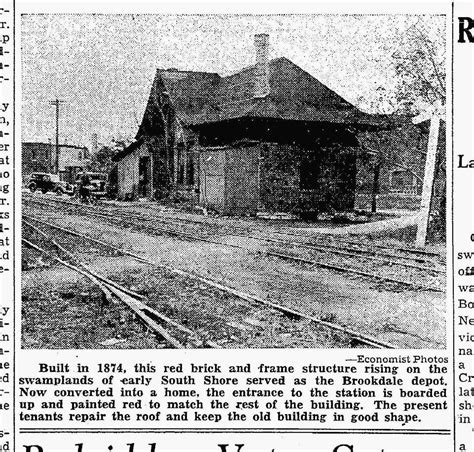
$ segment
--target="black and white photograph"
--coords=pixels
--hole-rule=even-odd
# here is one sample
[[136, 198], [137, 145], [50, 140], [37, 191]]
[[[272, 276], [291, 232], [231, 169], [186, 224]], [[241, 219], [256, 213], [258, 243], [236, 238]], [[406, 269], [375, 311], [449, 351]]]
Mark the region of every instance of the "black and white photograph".
[[22, 14], [21, 19], [21, 235], [21, 346], [25, 349], [200, 349], [445, 349], [447, 345], [446, 232], [446, 15], [430, 14]]

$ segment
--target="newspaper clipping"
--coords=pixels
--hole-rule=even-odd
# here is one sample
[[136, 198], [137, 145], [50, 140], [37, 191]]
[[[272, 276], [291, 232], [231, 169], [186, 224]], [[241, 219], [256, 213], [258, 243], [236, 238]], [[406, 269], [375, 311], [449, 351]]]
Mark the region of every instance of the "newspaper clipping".
[[473, 116], [474, 10], [470, 2], [284, 2], [86, 1], [80, 2], [1, 0], [0, 17], [0, 452], [165, 452], [169, 451], [270, 452], [473, 451], [474, 335]]

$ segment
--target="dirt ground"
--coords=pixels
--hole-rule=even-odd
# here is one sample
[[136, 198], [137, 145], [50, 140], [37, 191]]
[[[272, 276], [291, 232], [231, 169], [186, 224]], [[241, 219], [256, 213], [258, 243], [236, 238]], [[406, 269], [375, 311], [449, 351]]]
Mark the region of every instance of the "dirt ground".
[[[107, 257], [93, 258], [93, 268], [116, 281], [148, 298], [149, 306], [196, 332], [203, 341], [210, 340], [225, 348], [249, 348], [350, 347], [350, 339], [340, 334], [310, 325], [308, 321], [288, 318], [278, 312], [244, 302], [194, 281], [148, 266], [128, 257]], [[24, 247], [23, 259], [28, 269], [23, 271], [23, 347], [59, 349], [80, 348], [166, 348], [167, 344], [144, 329], [124, 305], [107, 303], [101, 291], [88, 280], [77, 273], [41, 257], [33, 250]], [[80, 258], [84, 260], [91, 255], [83, 253]]]
[[59, 265], [52, 265], [44, 262], [28, 250], [23, 250], [24, 256], [33, 265], [39, 266], [23, 272], [22, 301], [22, 347], [29, 348], [67, 349], [92, 348], [161, 348], [165, 344], [143, 330], [138, 323], [133, 322], [133, 315], [118, 304], [106, 304], [102, 292], [87, 279], [75, 272]]
[[[246, 241], [247, 250], [153, 234], [120, 226], [97, 218], [89, 218], [82, 215], [28, 208], [30, 212], [45, 219], [135, 252], [156, 262], [199, 274], [247, 293], [285, 305], [391, 343], [401, 348], [445, 348], [446, 332], [445, 320], [446, 298], [445, 293], [384, 287], [369, 280], [320, 268], [306, 266], [262, 255], [269, 245], [258, 242]], [[262, 309], [242, 307], [240, 314], [229, 317], [235, 309], [235, 301], [193, 283], [167, 277], [128, 259], [87, 252], [82, 257], [95, 270], [148, 294], [153, 293], [162, 294], [153, 301], [158, 306], [180, 317], [203, 334], [207, 333], [229, 347], [347, 347], [352, 345], [346, 339], [324, 332], [309, 329], [300, 323], [290, 325], [274, 314], [270, 315]], [[65, 348], [114, 347], [161, 347], [160, 342], [134, 325], [129, 334], [124, 331], [114, 331], [113, 337], [107, 337], [107, 321], [117, 315], [113, 306], [98, 314], [100, 303], [97, 294], [81, 298], [80, 294], [87, 292], [79, 278], [57, 268], [34, 266], [23, 272], [23, 317], [34, 319], [24, 323], [24, 347], [55, 347], [52, 339], [41, 333], [44, 307], [54, 305], [58, 316], [49, 315], [49, 325], [70, 316], [83, 321], [76, 329], [88, 331], [81, 340], [65, 327], [57, 333], [63, 337], [60, 342]], [[267, 228], [269, 235], [276, 225], [257, 220], [259, 230]], [[230, 219], [228, 223], [253, 224], [252, 220]], [[57, 295], [68, 291], [76, 295], [68, 299]], [[44, 284], [52, 291], [47, 298], [42, 288]], [[100, 319], [99, 325], [91, 329], [95, 317]], [[201, 220], [201, 216], [186, 214], [186, 217]], [[226, 240], [231, 244], [238, 238], [229, 236]], [[87, 251], [90, 245], [77, 243]], [[225, 223], [226, 219], [218, 218], [215, 223]], [[201, 325], [194, 319], [200, 317]], [[141, 209], [134, 204], [133, 210]], [[390, 243], [398, 239], [391, 237]], [[64, 339], [69, 334], [71, 340]], [[226, 332], [219, 335], [218, 330]]]

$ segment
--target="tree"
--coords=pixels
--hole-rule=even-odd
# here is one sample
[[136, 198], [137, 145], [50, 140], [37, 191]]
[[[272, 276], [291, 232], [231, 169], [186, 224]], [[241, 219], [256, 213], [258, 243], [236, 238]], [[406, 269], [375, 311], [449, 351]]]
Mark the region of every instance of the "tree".
[[[388, 165], [397, 167], [409, 174], [421, 185], [423, 181], [423, 174], [420, 170], [420, 160], [424, 161], [426, 154], [426, 143], [419, 128], [413, 127], [409, 118], [438, 100], [444, 105], [446, 98], [446, 77], [445, 64], [446, 46], [444, 40], [444, 24], [440, 23], [434, 27], [430, 22], [431, 29], [421, 25], [419, 21], [400, 37], [400, 44], [392, 54], [393, 67], [397, 80], [397, 89], [391, 94], [382, 87], [378, 88], [376, 102], [378, 111], [386, 116], [387, 130], [359, 132], [358, 136], [361, 152], [372, 156], [373, 181], [372, 186], [372, 212], [376, 211], [376, 201], [380, 188], [380, 170]], [[397, 129], [393, 130], [395, 125], [392, 121], [400, 122]], [[437, 173], [442, 174], [442, 168], [438, 168]]]
[[110, 171], [114, 164], [112, 157], [117, 153], [117, 149], [115, 149], [109, 146], [102, 146], [96, 153], [91, 156], [91, 167], [94, 171], [107, 173]]
[[446, 101], [446, 43], [444, 39], [445, 33], [444, 24], [430, 29], [418, 23], [409, 28], [401, 39], [400, 47], [392, 55], [395, 70], [398, 80], [397, 98], [398, 106], [398, 111], [408, 113], [417, 114], [425, 107], [439, 101], [444, 105]]
[[[426, 25], [421, 25], [420, 21], [411, 27], [405, 37], [407, 52], [397, 52], [393, 55], [396, 71], [399, 78], [399, 88], [398, 93], [400, 104], [410, 112], [418, 113], [438, 103], [443, 107], [446, 103], [446, 55], [445, 22], [440, 20], [438, 24], [435, 20], [429, 29]], [[438, 153], [435, 166], [435, 176], [431, 198], [430, 216], [428, 232], [444, 239], [445, 234], [446, 206], [446, 184], [445, 151], [445, 142], [441, 133], [438, 144]]]
[[413, 188], [421, 187], [423, 180], [423, 164], [426, 154], [426, 133], [423, 126], [415, 126], [406, 120], [405, 125], [393, 124], [389, 121], [387, 121], [386, 129], [376, 130], [371, 130], [358, 133], [358, 139], [361, 153], [365, 158], [366, 166], [368, 166], [372, 172], [372, 197], [371, 208], [372, 212], [376, 212], [377, 208], [377, 196], [380, 191], [381, 181], [380, 175], [383, 169], [388, 168], [397, 168], [411, 176], [414, 182]]

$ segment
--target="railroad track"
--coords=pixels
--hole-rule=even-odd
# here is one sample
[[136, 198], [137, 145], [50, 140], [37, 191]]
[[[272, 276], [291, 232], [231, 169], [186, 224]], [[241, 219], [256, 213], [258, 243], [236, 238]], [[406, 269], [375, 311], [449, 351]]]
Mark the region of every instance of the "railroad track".
[[[217, 233], [217, 235], [252, 239], [280, 245], [296, 247], [321, 252], [353, 257], [361, 256], [372, 261], [379, 262], [384, 264], [395, 265], [422, 270], [432, 273], [445, 273], [445, 270], [433, 267], [437, 263], [418, 257], [410, 257], [392, 253], [379, 253], [365, 249], [349, 248], [347, 246], [328, 244], [326, 236], [326, 243], [312, 243], [297, 241], [291, 241], [273, 238], [266, 236], [245, 232], [236, 233], [234, 226], [231, 232]], [[131, 213], [123, 210], [113, 209], [106, 209], [110, 211], [125, 215], [129, 218], [144, 221], [156, 222], [181, 226], [185, 223], [204, 225], [211, 229], [223, 229], [220, 226], [213, 224], [193, 220], [183, 219], [178, 220], [141, 214], [137, 215]], [[418, 265], [427, 262], [431, 266]], [[278, 234], [286, 234], [281, 232], [275, 232]], [[214, 231], [211, 234], [216, 235]]]
[[[317, 234], [311, 238], [312, 242], [301, 241], [301, 235], [287, 231], [272, 230], [272, 234], [277, 234], [298, 241], [292, 241], [268, 237], [268, 231], [256, 230], [252, 233], [243, 227], [236, 227], [232, 225], [232, 231], [224, 231], [226, 236], [240, 237], [282, 244], [289, 244], [293, 246], [320, 251], [330, 251], [335, 254], [346, 255], [362, 255], [372, 260], [381, 262], [394, 263], [393, 259], [398, 259], [397, 265], [427, 270], [432, 272], [445, 273], [445, 270], [434, 267], [438, 264], [430, 258], [443, 258], [438, 253], [414, 248], [391, 247], [373, 243], [368, 244], [362, 241], [337, 239], [323, 234]], [[171, 217], [159, 212], [159, 216], [153, 215], [131, 214], [131, 211], [111, 206], [95, 206], [80, 204], [62, 199], [49, 198], [48, 201], [36, 199], [28, 195], [30, 200], [47, 205], [51, 202], [70, 206], [85, 210], [99, 210], [103, 213], [106, 209], [110, 214], [112, 212], [142, 221], [151, 221], [182, 226], [183, 223], [202, 226], [212, 229], [214, 235], [216, 230], [222, 230], [223, 226], [204, 220]], [[419, 263], [424, 263], [429, 266], [420, 266]], [[263, 235], [255, 235], [256, 232]], [[413, 261], [415, 264], [408, 263]]]
[[[371, 250], [366, 242], [355, 240], [344, 240], [337, 238], [331, 237], [331, 241], [335, 242], [334, 248], [341, 249], [345, 247], [349, 250], [357, 251], [357, 246], [361, 253], [376, 253], [383, 256], [392, 257], [401, 257], [419, 262], [423, 262], [425, 257], [444, 258], [439, 253], [417, 248], [390, 246], [374, 243], [370, 243]], [[179, 221], [193, 224], [209, 226], [219, 226], [206, 220], [201, 220], [179, 217]], [[273, 228], [271, 232], [275, 234], [298, 239], [302, 237], [301, 233], [292, 232], [287, 230], [283, 231]], [[163, 218], [170, 221], [177, 221], [176, 217], [172, 217], [168, 215], [163, 214], [162, 209], [151, 205], [147, 205], [147, 210], [153, 210]], [[310, 238], [316, 238], [322, 240], [321, 244], [327, 246], [328, 234], [315, 234]], [[410, 256], [401, 256], [388, 251], [399, 251], [407, 254]], [[311, 246], [316, 244], [312, 242], [299, 242], [297, 243]], [[268, 234], [268, 231], [253, 229], [255, 232], [259, 232], [263, 234]], [[241, 226], [239, 229], [246, 231], [245, 227]], [[118, 209], [115, 207], [110, 207], [109, 209]], [[382, 250], [377, 252], [375, 249]]]
[[[181, 239], [193, 241], [199, 241], [249, 251], [248, 247], [217, 240], [213, 237], [198, 235], [194, 233], [159, 227], [151, 223], [155, 221], [160, 222], [162, 220], [142, 216], [126, 215], [102, 211], [98, 208], [62, 200], [53, 200], [53, 204], [43, 200], [39, 201], [35, 199], [33, 203], [56, 207], [58, 202], [74, 210], [78, 209], [88, 215], [102, 218], [115, 223], [119, 222], [120, 226], [127, 226], [153, 233], [166, 234]], [[293, 255], [277, 251], [258, 251], [263, 255], [314, 267], [318, 267], [369, 279], [383, 283], [412, 289], [439, 292], [444, 292], [439, 287], [418, 282], [418, 278], [414, 281], [409, 281], [391, 276], [386, 276], [350, 266], [335, 264], [320, 260]], [[432, 274], [443, 274], [445, 271], [432, 267], [422, 266], [405, 262], [389, 260], [385, 258], [363, 254], [358, 254], [335, 250], [331, 248], [325, 249], [321, 247], [307, 246], [312, 250], [341, 255], [351, 259], [356, 259], [356, 264], [359, 264], [361, 259], [380, 262], [391, 267], [396, 266], [413, 269]], [[308, 245], [281, 241], [269, 238], [253, 237], [249, 235], [242, 235], [242, 237], [267, 241], [281, 245], [304, 246]]]
[[[23, 216], [29, 219], [25, 224], [38, 228], [31, 223], [31, 221], [47, 227], [91, 242], [111, 249], [121, 254], [129, 256], [138, 261], [174, 274], [186, 279], [190, 279], [201, 283], [244, 301], [253, 305], [258, 305], [281, 313], [290, 318], [309, 321], [310, 324], [317, 325], [331, 331], [341, 333], [349, 337], [353, 343], [357, 343], [374, 348], [397, 348], [392, 344], [378, 339], [372, 336], [358, 332], [337, 324], [316, 317], [311, 315], [277, 303], [272, 301], [255, 296], [241, 291], [222, 283], [194, 273], [175, 268], [171, 266], [159, 263], [106, 242], [102, 240], [98, 240], [85, 234], [26, 215]], [[83, 264], [81, 268], [77, 267], [79, 271], [85, 271], [94, 278], [98, 279], [103, 283], [111, 290], [110, 286], [131, 296], [136, 296], [137, 294], [131, 294], [129, 290], [119, 285], [117, 289], [117, 284], [107, 278], [101, 277], [89, 269], [85, 270]], [[206, 342], [210, 346], [218, 347], [218, 344]], [[30, 246], [37, 246], [29, 242], [25, 241], [25, 245]], [[71, 266], [66, 262], [59, 260], [62, 265]], [[62, 247], [56, 241], [55, 247]], [[142, 310], [147, 310], [147, 307], [142, 307]], [[46, 234], [42, 230], [41, 234]], [[54, 259], [58, 262], [58, 257]]]
[[49, 251], [26, 239], [22, 239], [24, 245], [46, 256], [64, 266], [75, 271], [90, 280], [95, 285], [100, 288], [109, 302], [114, 298], [126, 305], [148, 329], [165, 340], [171, 347], [180, 349], [189, 348], [190, 343], [193, 347], [212, 348], [222, 348], [214, 342], [201, 339], [197, 333], [150, 307], [147, 303], [147, 299], [138, 293], [127, 288], [93, 271], [86, 265], [78, 261], [78, 258], [57, 242], [31, 223], [24, 221], [27, 226], [31, 228], [47, 240], [72, 261], [77, 261], [74, 264], [54, 255], [49, 249]]

